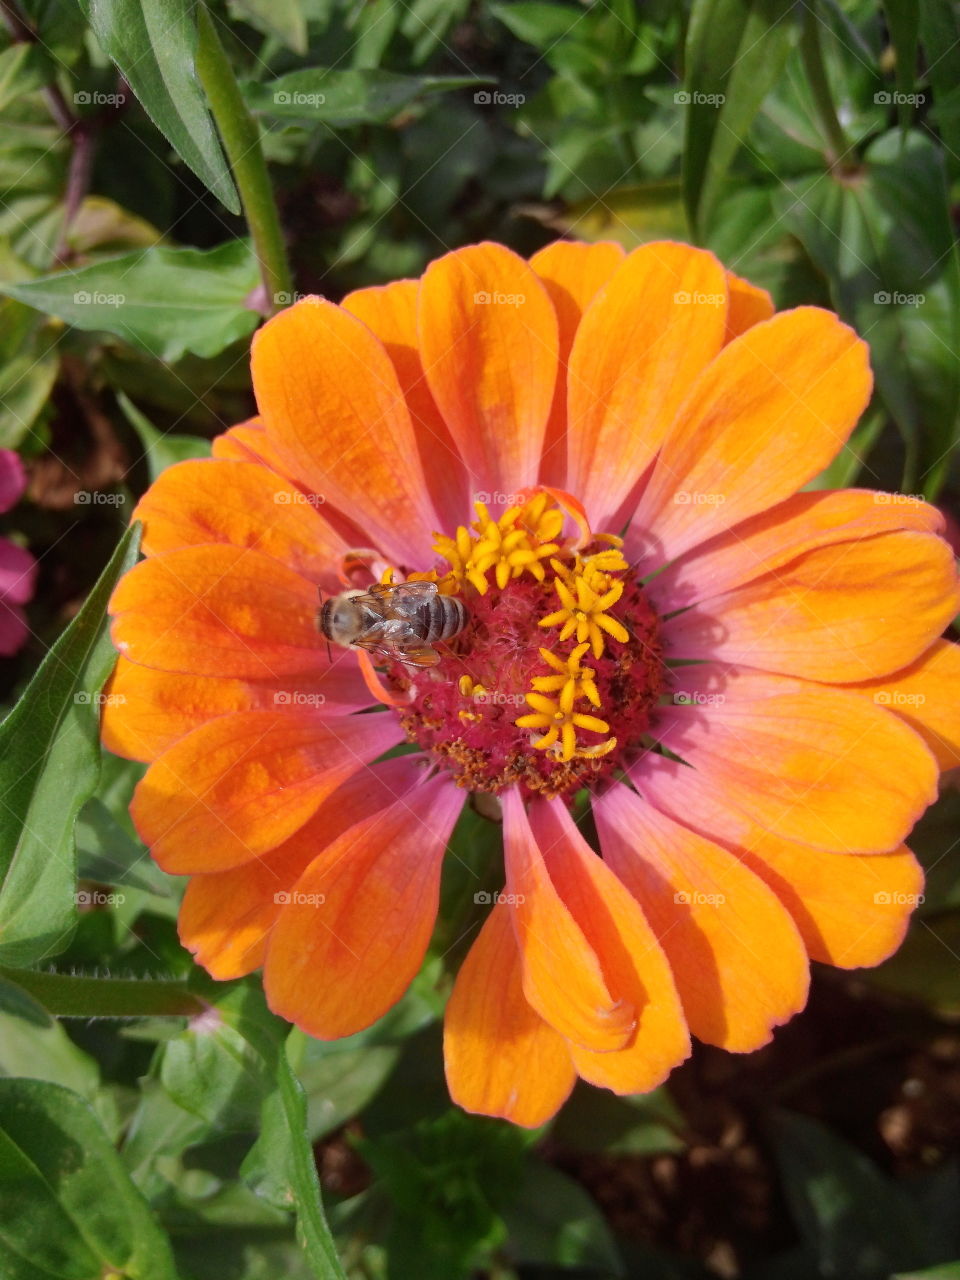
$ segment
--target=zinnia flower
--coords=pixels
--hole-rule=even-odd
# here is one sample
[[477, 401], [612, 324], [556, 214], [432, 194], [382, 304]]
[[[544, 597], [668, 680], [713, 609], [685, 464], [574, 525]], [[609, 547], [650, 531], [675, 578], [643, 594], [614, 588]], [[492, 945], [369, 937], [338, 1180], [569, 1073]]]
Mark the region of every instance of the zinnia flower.
[[[30, 600], [34, 591], [37, 567], [35, 559], [29, 551], [5, 538], [0, 538], [0, 657], [12, 656], [20, 650], [26, 641], [29, 631], [26, 617], [21, 606]], [[0, 513], [6, 513], [16, 505], [27, 486], [27, 477], [20, 457], [12, 450], [0, 449]]]
[[[353, 292], [340, 306], [308, 298], [270, 320], [253, 340], [252, 371], [260, 415], [217, 439], [213, 458], [170, 467], [139, 503], [147, 558], [122, 580], [111, 603], [119, 660], [103, 732], [112, 751], [150, 762], [131, 807], [138, 830], [165, 871], [190, 876], [179, 923], [183, 942], [216, 978], [234, 978], [260, 967], [271, 1008], [319, 1038], [344, 1037], [372, 1023], [401, 996], [422, 963], [436, 917], [443, 852], [470, 792], [502, 811], [505, 879], [454, 985], [446, 1014], [445, 1063], [452, 1097], [465, 1108], [536, 1126], [556, 1112], [577, 1076], [624, 1094], [652, 1089], [690, 1052], [690, 1035], [733, 1051], [753, 1050], [806, 1003], [810, 958], [845, 967], [876, 964], [899, 944], [923, 877], [903, 839], [936, 793], [937, 769], [960, 763], [957, 649], [939, 638], [959, 606], [955, 570], [938, 512], [923, 502], [864, 491], [800, 491], [844, 446], [872, 391], [866, 345], [831, 313], [807, 306], [775, 316], [769, 295], [726, 272], [710, 253], [674, 243], [649, 244], [626, 256], [617, 245], [555, 243], [526, 262], [495, 243], [463, 248], [434, 262], [421, 279]], [[470, 619], [426, 667], [328, 645], [317, 624], [318, 596], [411, 580], [463, 601]]]

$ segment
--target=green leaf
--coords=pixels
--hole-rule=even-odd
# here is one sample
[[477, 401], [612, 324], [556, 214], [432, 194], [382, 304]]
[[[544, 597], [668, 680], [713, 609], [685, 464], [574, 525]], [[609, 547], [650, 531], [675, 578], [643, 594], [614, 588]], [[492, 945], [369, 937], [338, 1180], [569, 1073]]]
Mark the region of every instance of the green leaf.
[[955, 1261], [920, 1271], [912, 1271], [908, 1273], [897, 1273], [891, 1280], [960, 1280], [960, 1261]]
[[63, 193], [67, 178], [69, 147], [67, 137], [51, 118], [49, 108], [38, 91], [30, 92], [18, 79], [10, 90], [16, 94], [4, 110], [0, 128], [0, 236], [8, 237], [13, 251], [23, 263], [37, 270], [48, 270], [52, 265], [63, 223], [64, 206]]
[[34, 43], [23, 42], [10, 45], [0, 53], [0, 111], [20, 95], [33, 91], [43, 83], [42, 67], [40, 51]]
[[259, 277], [257, 264], [246, 241], [234, 239], [212, 250], [174, 249], [159, 246], [100, 261], [75, 271], [60, 272], [21, 283], [0, 283], [0, 291], [84, 330], [113, 333], [138, 349], [169, 363], [188, 353], [212, 357], [236, 340], [251, 334], [257, 323], [257, 314], [245, 304]]
[[104, 52], [115, 62], [150, 117], [185, 162], [232, 214], [241, 213], [238, 196], [196, 73], [197, 31], [192, 0], [79, 0]]
[[824, 1127], [810, 1119], [785, 1112], [777, 1112], [773, 1124], [775, 1150], [788, 1202], [802, 1238], [817, 1253], [820, 1274], [851, 1280], [878, 1280], [894, 1270], [928, 1263], [923, 1227], [908, 1196], [879, 1172], [871, 1162]]
[[336, 1041], [320, 1041], [294, 1029], [288, 1041], [287, 1053], [307, 1096], [309, 1138], [314, 1143], [354, 1116], [377, 1095], [396, 1064], [406, 1039], [439, 1017], [435, 1001], [425, 997], [418, 989], [428, 983], [434, 989], [436, 985], [436, 974], [429, 974], [429, 966], [398, 1003], [372, 1026], [363, 1031]]
[[117, 1153], [87, 1104], [74, 1092], [43, 1080], [0, 1079], [0, 1184], [3, 1188], [4, 1216], [0, 1231], [0, 1270], [5, 1276], [28, 1275], [17, 1267], [26, 1258], [39, 1274], [96, 1280], [114, 1270], [134, 1280], [176, 1280], [169, 1242], [157, 1225], [145, 1200], [132, 1184]]
[[128, 530], [79, 613], [49, 652], [22, 696], [0, 727], [0, 939], [0, 963], [25, 966], [55, 953], [66, 941], [76, 921], [74, 828], [78, 812], [96, 788], [99, 765], [99, 693], [117, 658], [105, 626], [106, 605], [118, 580], [136, 560], [139, 543], [139, 525]]
[[562, 1144], [579, 1150], [628, 1155], [651, 1155], [664, 1152], [678, 1152], [685, 1149], [682, 1118], [663, 1088], [634, 1098], [622, 1098], [580, 1082], [551, 1127], [551, 1138]]
[[213, 1010], [193, 1020], [189, 1027], [163, 1047], [159, 1080], [177, 1105], [220, 1131], [255, 1130], [259, 1112], [270, 1083], [266, 1064], [262, 1057], [240, 1033], [223, 1020], [223, 1011]]
[[169, 466], [184, 460], [210, 457], [210, 441], [200, 437], [158, 430], [123, 392], [118, 392], [117, 399], [125, 415], [135, 430], [144, 449], [151, 481], [156, 480], [159, 474]]
[[94, 795], [79, 813], [76, 829], [76, 839], [78, 854], [78, 872], [81, 879], [111, 885], [123, 885], [163, 897], [172, 897], [174, 880], [163, 873], [150, 857], [145, 847], [124, 829], [100, 800]]
[[524, 0], [520, 3], [506, 4], [493, 3], [489, 7], [491, 12], [519, 39], [543, 51], [547, 50], [574, 30], [584, 20], [584, 11], [571, 5], [539, 2], [535, 0]]
[[770, 291], [779, 309], [802, 304], [830, 305], [830, 297], [822, 276], [813, 266], [799, 242], [785, 228], [782, 207], [782, 188], [778, 182], [776, 187], [744, 186], [727, 194], [718, 207], [717, 215], [706, 239], [706, 245], [725, 266]]
[[915, 105], [911, 101], [914, 91], [916, 63], [917, 59], [920, 13], [918, 0], [883, 0], [883, 7], [896, 60], [896, 86], [899, 97], [898, 106], [898, 115], [901, 127], [907, 130]]
[[[0, 364], [0, 448], [14, 449], [27, 435], [48, 402], [59, 368], [59, 356], [57, 350], [57, 337], [49, 327], [38, 328], [34, 325], [34, 330], [17, 353]], [[12, 300], [4, 300], [7, 308], [20, 305]]]
[[275, 1085], [263, 1103], [259, 1138], [245, 1160], [240, 1173], [271, 1203], [296, 1208], [298, 1235], [318, 1280], [346, 1280], [323, 1210], [319, 1182], [307, 1128], [307, 1100], [285, 1053], [288, 1025], [268, 1011], [261, 988], [246, 983], [216, 984], [197, 974], [197, 988], [210, 996], [213, 1008], [204, 1020], [218, 1015], [225, 1024], [241, 1034], [256, 1051]]
[[960, 15], [955, 6], [940, 0], [919, 0], [920, 37], [927, 56], [927, 75], [933, 90], [934, 99], [932, 115], [943, 139], [946, 166], [952, 177], [960, 176], [960, 53]]
[[581, 239], [591, 241], [613, 239], [629, 249], [653, 240], [664, 239], [687, 239], [689, 231], [679, 182], [673, 178], [660, 181], [622, 186], [604, 195], [603, 199], [590, 198], [575, 202], [559, 213], [552, 209], [547, 212], [547, 224]]
[[846, 177], [821, 174], [789, 183], [781, 203], [784, 221], [829, 281], [836, 309], [869, 344], [878, 392], [908, 446], [908, 468], [900, 486], [907, 493], [922, 491], [933, 499], [942, 485], [960, 422], [960, 271], [949, 218], [942, 153], [931, 138], [912, 130], [903, 141], [898, 131], [889, 131], [869, 147], [862, 172]]
[[320, 1186], [312, 1149], [307, 1136], [307, 1109], [305, 1095], [288, 1062], [285, 1052], [281, 1048], [277, 1065], [281, 1109], [285, 1123], [290, 1175], [290, 1184], [297, 1210], [298, 1232], [308, 1258], [320, 1280], [347, 1280], [338, 1260], [334, 1243], [322, 1209]]
[[233, 9], [258, 30], [266, 34], [275, 34], [294, 52], [302, 56], [306, 55], [308, 46], [307, 20], [301, 0], [233, 0]]
[[685, 51], [686, 70], [683, 94], [677, 97], [686, 107], [686, 139], [683, 158], [683, 188], [690, 225], [701, 235], [709, 224], [725, 175], [769, 89], [776, 83], [790, 50], [800, 37], [799, 18], [793, 0], [693, 0]]
[[141, 1081], [138, 1103], [128, 1125], [121, 1153], [125, 1164], [134, 1182], [150, 1201], [154, 1202], [169, 1190], [171, 1175], [179, 1166], [179, 1158], [185, 1150], [203, 1140], [209, 1127], [196, 1115], [178, 1106], [152, 1075]]
[[31, 1001], [34, 1009], [40, 1009], [48, 1022], [41, 1024], [12, 1011], [0, 1013], [0, 1077], [17, 1077], [44, 1080], [69, 1089], [78, 1094], [92, 1106], [112, 1137], [116, 1134], [118, 1119], [113, 1099], [101, 1086], [100, 1072], [96, 1061], [73, 1042], [61, 1023], [52, 1019], [40, 1005]]
[[130, 978], [100, 977], [33, 970], [22, 968], [14, 972], [0, 969], [0, 976], [7, 979], [12, 978], [47, 1010], [57, 1017], [94, 1018], [125, 1018], [194, 1016], [205, 1013], [208, 1007], [203, 1000], [186, 986], [176, 981]]
[[392, 1222], [386, 1242], [390, 1275], [417, 1276], [419, 1280], [464, 1280], [506, 1236], [501, 1210], [515, 1198], [523, 1171], [523, 1158], [530, 1136], [503, 1122], [467, 1115], [447, 1107], [442, 1114], [383, 1137], [360, 1139], [357, 1144], [393, 1204]]
[[610, 1230], [596, 1204], [579, 1184], [551, 1166], [532, 1160], [526, 1164], [516, 1201], [504, 1214], [508, 1226], [511, 1252], [518, 1263], [539, 1266], [549, 1264], [590, 1269], [604, 1276], [623, 1276], [624, 1267]]
[[46, 1028], [54, 1025], [53, 1020], [41, 1004], [37, 1001], [19, 985], [5, 977], [0, 980], [0, 1018], [10, 1016], [21, 1019], [37, 1027]]
[[331, 70], [322, 66], [295, 71], [266, 84], [250, 82], [244, 85], [244, 95], [253, 113], [312, 124], [322, 123], [332, 127], [387, 122], [420, 97], [427, 94], [488, 84], [489, 80], [471, 77], [413, 76], [378, 70]]

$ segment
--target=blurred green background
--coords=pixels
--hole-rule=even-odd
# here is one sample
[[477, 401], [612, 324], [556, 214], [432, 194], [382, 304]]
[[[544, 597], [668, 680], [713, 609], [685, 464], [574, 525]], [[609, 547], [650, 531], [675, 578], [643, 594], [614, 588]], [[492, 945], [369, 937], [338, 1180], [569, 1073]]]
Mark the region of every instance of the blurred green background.
[[[657, 1094], [620, 1100], [581, 1085], [554, 1124], [532, 1134], [452, 1109], [442, 1079], [439, 1024], [451, 974], [476, 926], [475, 875], [496, 876], [490, 826], [468, 810], [457, 830], [429, 963], [404, 1001], [371, 1031], [328, 1045], [293, 1032], [266, 1011], [256, 981], [216, 986], [193, 968], [175, 933], [180, 883], [154, 869], [125, 813], [141, 768], [97, 752], [95, 698], [112, 660], [101, 622], [110, 586], [136, 549], [118, 545], [135, 498], [166, 464], [209, 451], [209, 438], [252, 412], [247, 347], [260, 315], [311, 291], [337, 300], [351, 288], [414, 274], [448, 248], [491, 237], [527, 254], [560, 235], [638, 243], [676, 237], [711, 247], [728, 267], [771, 290], [780, 308], [808, 302], [835, 308], [871, 345], [878, 388], [854, 440], [818, 483], [901, 490], [941, 504], [956, 544], [960, 307], [955, 204], [960, 176], [960, 9], [944, 0], [480, 3], [463, 0], [137, 0], [2, 0], [6, 34], [0, 53], [0, 445], [26, 460], [30, 488], [0, 527], [40, 561], [27, 646], [0, 664], [0, 695], [17, 710], [0, 731], [0, 1279], [291, 1280], [314, 1276], [372, 1280], [743, 1277], [747, 1280], [960, 1278], [960, 795], [952, 778], [911, 841], [928, 870], [927, 893], [902, 952], [875, 972], [816, 971], [809, 1009], [747, 1059], [701, 1047]], [[247, 152], [241, 191], [255, 193], [252, 243], [225, 153]], [[280, 232], [249, 142], [260, 131]]]

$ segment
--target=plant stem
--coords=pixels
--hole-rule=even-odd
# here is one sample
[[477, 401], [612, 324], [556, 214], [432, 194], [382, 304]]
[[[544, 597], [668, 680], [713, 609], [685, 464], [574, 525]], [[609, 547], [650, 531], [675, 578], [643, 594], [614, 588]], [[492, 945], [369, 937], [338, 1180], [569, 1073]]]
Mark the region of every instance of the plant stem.
[[286, 304], [292, 291], [292, 281], [278, 213], [261, 145], [259, 126], [247, 110], [231, 66], [206, 6], [202, 3], [197, 6], [199, 33], [196, 67], [227, 154], [259, 262], [268, 312]]
[[836, 112], [823, 58], [819, 32], [820, 22], [812, 2], [807, 9], [801, 41], [801, 51], [805, 70], [816, 108], [828, 138], [833, 153], [830, 157], [831, 163], [840, 166], [851, 149]]
[[30, 995], [52, 1015], [58, 1017], [107, 1017], [111, 1018], [177, 1016], [194, 1017], [204, 1012], [209, 1006], [182, 983], [153, 980], [82, 976], [44, 972], [35, 970], [2, 968], [0, 977], [14, 984]]

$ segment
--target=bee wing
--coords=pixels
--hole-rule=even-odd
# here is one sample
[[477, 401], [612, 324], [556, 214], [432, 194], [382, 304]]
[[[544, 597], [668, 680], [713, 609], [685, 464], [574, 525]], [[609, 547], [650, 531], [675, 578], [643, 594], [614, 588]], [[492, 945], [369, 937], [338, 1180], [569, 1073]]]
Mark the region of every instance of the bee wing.
[[400, 660], [404, 665], [423, 668], [436, 666], [440, 661], [440, 656], [430, 645], [417, 648], [405, 648], [401, 650], [395, 650], [391, 656]]
[[369, 595], [373, 606], [386, 621], [405, 621], [413, 617], [433, 599], [437, 591], [436, 583], [416, 581], [393, 586], [378, 584], [370, 588]]

